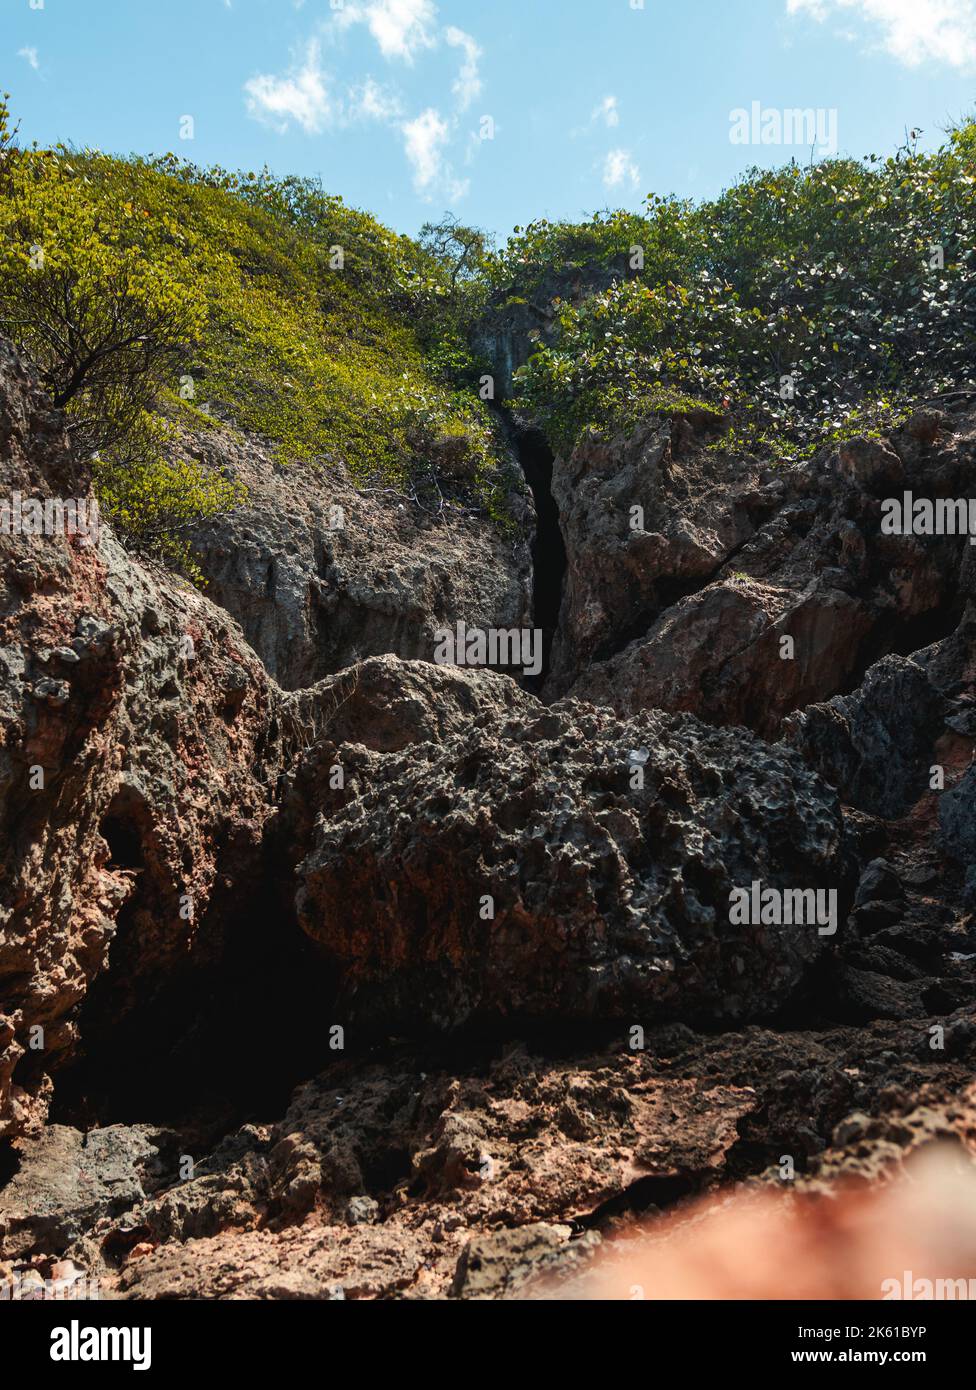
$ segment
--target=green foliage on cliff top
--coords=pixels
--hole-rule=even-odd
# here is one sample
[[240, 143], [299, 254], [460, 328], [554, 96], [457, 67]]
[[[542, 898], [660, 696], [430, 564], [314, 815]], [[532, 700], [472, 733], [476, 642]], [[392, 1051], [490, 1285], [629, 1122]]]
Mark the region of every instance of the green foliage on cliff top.
[[[3, 161], [4, 195], [0, 201], [0, 327], [23, 348], [84, 448], [100, 454], [104, 504], [131, 538], [160, 550], [166, 515], [178, 531], [227, 503], [227, 491], [167, 464], [166, 435], [146, 422], [163, 415], [192, 430], [205, 428], [208, 414], [270, 439], [282, 461], [328, 466], [341, 463], [359, 480], [496, 509], [502, 456], [490, 415], [471, 386], [475, 368], [448, 311], [451, 274], [442, 259], [326, 193], [313, 181], [199, 169], [171, 155], [149, 160], [61, 149], [12, 151]], [[450, 454], [450, 483], [438, 477], [438, 458]], [[181, 478], [189, 501], [184, 516], [174, 503]]]
[[[605, 215], [579, 227], [539, 225], [517, 232], [491, 271], [496, 287], [538, 287], [573, 259], [623, 267], [610, 289], [559, 301], [557, 342], [538, 351], [519, 375], [521, 397], [561, 449], [571, 448], [583, 429], [622, 430], [676, 393], [720, 405], [729, 401], [737, 421], [737, 447], [752, 444], [764, 452], [804, 454], [821, 438], [892, 417], [910, 401], [976, 386], [976, 124], [954, 129], [942, 149], [924, 156], [907, 147], [890, 159], [833, 159], [807, 169], [793, 164], [775, 172], [755, 170], [717, 199], [700, 205], [650, 198], [645, 216]], [[629, 266], [635, 246], [643, 248], [643, 268]]]

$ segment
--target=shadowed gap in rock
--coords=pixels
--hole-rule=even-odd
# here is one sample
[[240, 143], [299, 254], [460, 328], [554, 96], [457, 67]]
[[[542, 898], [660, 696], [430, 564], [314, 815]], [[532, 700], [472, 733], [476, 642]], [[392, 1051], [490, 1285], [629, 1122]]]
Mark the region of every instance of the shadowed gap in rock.
[[537, 517], [536, 535], [532, 549], [533, 575], [533, 626], [543, 631], [543, 657], [541, 674], [526, 681], [530, 689], [541, 689], [548, 671], [551, 648], [558, 625], [566, 565], [566, 550], [559, 522], [558, 508], [552, 490], [554, 456], [542, 432], [537, 429], [527, 429], [519, 435], [518, 452], [521, 466], [534, 498]]
[[685, 1198], [696, 1193], [699, 1187], [698, 1175], [677, 1173], [660, 1175], [649, 1175], [633, 1182], [622, 1192], [604, 1202], [591, 1212], [578, 1218], [576, 1223], [581, 1230], [599, 1229], [614, 1218], [630, 1214], [642, 1214], [652, 1210], [665, 1210]]
[[255, 892], [247, 909], [217, 901], [200, 927], [198, 955], [157, 990], [152, 979], [139, 980], [131, 1006], [118, 1018], [111, 971], [95, 980], [78, 1019], [84, 1050], [60, 1077], [50, 1120], [85, 1128], [116, 1123], [179, 1123], [195, 1112], [209, 1111], [227, 1125], [282, 1112], [294, 1087], [342, 1056], [330, 1049], [331, 1025], [346, 1022], [331, 1008], [335, 993], [333, 974], [301, 931], [268, 877], [268, 890]]
[[114, 797], [100, 825], [100, 832], [109, 848], [108, 869], [138, 870], [144, 867], [140, 819], [145, 819], [145, 808], [136, 794], [124, 789]]
[[957, 628], [962, 618], [964, 599], [954, 595], [938, 605], [907, 620], [895, 615], [890, 615], [877, 623], [867, 635], [858, 653], [856, 663], [849, 677], [833, 695], [848, 695], [859, 689], [871, 667], [888, 654], [909, 657], [950, 636]]

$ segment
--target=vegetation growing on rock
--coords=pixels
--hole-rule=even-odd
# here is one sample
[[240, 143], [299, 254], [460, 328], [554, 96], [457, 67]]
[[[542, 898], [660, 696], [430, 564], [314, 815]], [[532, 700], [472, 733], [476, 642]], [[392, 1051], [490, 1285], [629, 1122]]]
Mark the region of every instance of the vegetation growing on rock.
[[[98, 452], [103, 505], [131, 539], [179, 558], [183, 527], [232, 503], [232, 490], [188, 459], [171, 462], [164, 420], [201, 432], [213, 415], [273, 441], [282, 462], [324, 466], [340, 461], [362, 482], [391, 486], [440, 502], [444, 495], [497, 512], [503, 454], [488, 409], [469, 385], [473, 365], [457, 331], [450, 331], [453, 304], [448, 263], [305, 180], [200, 169], [175, 157], [119, 159], [91, 151], [11, 149], [4, 160], [5, 194], [0, 211], [0, 320], [33, 364], [55, 402], [65, 407], [81, 446]], [[439, 323], [440, 360], [429, 348], [432, 313]], [[449, 479], [439, 465], [450, 457]]]
[[805, 168], [793, 163], [777, 171], [754, 169], [716, 200], [699, 204], [650, 196], [645, 216], [601, 215], [580, 226], [540, 222], [518, 230], [491, 268], [492, 280], [508, 297], [533, 294], [554, 275], [585, 267], [617, 265], [621, 273], [607, 290], [557, 301], [557, 332], [518, 373], [522, 401], [537, 415], [558, 447], [568, 451], [588, 425], [611, 433], [680, 398], [703, 398], [717, 407], [729, 402], [738, 421], [732, 446], [797, 456], [824, 439], [879, 429], [916, 399], [973, 388], [972, 348], [976, 326], [976, 266], [971, 241], [976, 212], [976, 123], [952, 129], [944, 146], [928, 155], [906, 146], [890, 158], [833, 159]]
[[474, 350], [492, 310], [549, 298], [550, 333], [533, 332], [533, 355], [515, 374], [518, 400], [564, 452], [590, 427], [612, 434], [657, 411], [732, 410], [732, 433], [712, 447], [779, 458], [803, 456], [823, 442], [891, 427], [917, 399], [971, 389], [976, 276], [973, 254], [976, 124], [961, 124], [935, 154], [904, 147], [893, 156], [751, 171], [719, 198], [699, 204], [651, 194], [643, 215], [609, 211], [580, 224], [537, 222], [518, 228], [500, 253], [483, 234], [449, 217], [424, 228], [418, 242], [394, 233], [310, 180], [199, 168], [175, 157], [118, 159], [90, 151], [17, 149], [2, 107], [5, 195], [0, 212], [0, 316], [87, 448], [98, 451], [102, 502], [129, 537], [186, 564], [185, 526], [234, 503], [235, 489], [186, 456], [174, 464], [164, 421], [202, 433], [214, 416], [272, 441], [281, 460], [324, 468], [339, 462], [361, 483], [390, 487], [440, 507], [446, 499], [503, 517], [505, 474], [498, 424], [478, 390], [486, 368]]

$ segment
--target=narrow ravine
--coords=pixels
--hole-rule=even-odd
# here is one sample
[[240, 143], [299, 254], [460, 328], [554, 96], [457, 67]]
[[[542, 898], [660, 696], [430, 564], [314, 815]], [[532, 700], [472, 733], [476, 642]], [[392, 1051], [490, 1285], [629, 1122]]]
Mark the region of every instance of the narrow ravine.
[[541, 689], [548, 674], [552, 647], [558, 627], [567, 559], [565, 546], [560, 526], [558, 509], [552, 490], [554, 455], [542, 431], [532, 428], [521, 433], [517, 442], [520, 465], [534, 497], [537, 519], [536, 535], [532, 548], [533, 580], [533, 625], [543, 631], [543, 661], [542, 672], [533, 683], [534, 688]]

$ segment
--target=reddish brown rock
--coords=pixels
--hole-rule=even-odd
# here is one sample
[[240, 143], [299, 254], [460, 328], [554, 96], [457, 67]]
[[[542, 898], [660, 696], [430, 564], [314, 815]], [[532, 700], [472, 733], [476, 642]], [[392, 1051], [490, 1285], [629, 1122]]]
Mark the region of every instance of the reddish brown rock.
[[[910, 489], [916, 497], [966, 495], [975, 452], [971, 419], [931, 431], [909, 425], [886, 440], [852, 440], [800, 467], [748, 472], [699, 431], [686, 443], [687, 457], [675, 456], [671, 426], [604, 444], [583, 440], [569, 462], [557, 461], [554, 480], [568, 556], [568, 577], [549, 691], [605, 704], [623, 714], [650, 707], [687, 710], [713, 722], [743, 724], [773, 738], [788, 713], [855, 686], [872, 661], [904, 642], [921, 647], [953, 627], [972, 588], [973, 558], [963, 536], [883, 535], [881, 501]], [[632, 529], [631, 507], [643, 506], [645, 535]]]

